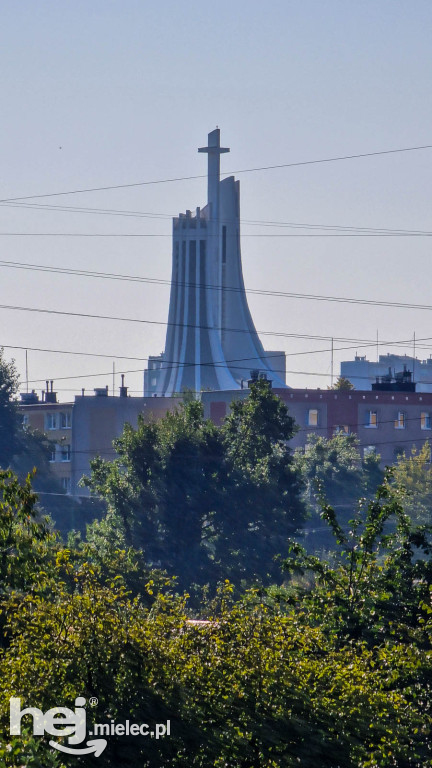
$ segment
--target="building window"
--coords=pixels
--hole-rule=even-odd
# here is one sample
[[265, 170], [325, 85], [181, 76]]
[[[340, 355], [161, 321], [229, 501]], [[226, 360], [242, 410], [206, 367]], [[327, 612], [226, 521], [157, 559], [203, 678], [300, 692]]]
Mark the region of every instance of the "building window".
[[152, 387], [156, 387], [157, 385], [157, 377], [153, 376], [151, 379], [151, 385]]
[[333, 430], [333, 434], [335, 435], [339, 434], [343, 434], [347, 435], [350, 434], [350, 429], [349, 425], [336, 425]]
[[63, 429], [70, 429], [71, 427], [71, 412], [69, 411], [67, 412], [61, 412], [60, 415], [60, 428]]
[[22, 424], [24, 428], [29, 426], [30, 424], [30, 418], [28, 414], [24, 414], [22, 417]]
[[69, 494], [71, 491], [71, 478], [69, 477], [62, 477], [61, 480], [61, 485], [65, 492]]
[[50, 453], [49, 456], [49, 462], [52, 463], [56, 462], [57, 458], [56, 451], [56, 446], [54, 443], [49, 446]]
[[69, 462], [71, 459], [71, 446], [69, 445], [62, 445], [60, 449], [60, 461], [65, 462]]
[[58, 428], [58, 424], [57, 413], [49, 413], [45, 414], [45, 429], [48, 430], [55, 430]]
[[396, 446], [394, 449], [394, 460], [397, 461], [400, 459], [404, 458], [405, 455], [404, 448], [400, 446]]
[[376, 446], [372, 445], [367, 445], [369, 446], [364, 446], [363, 450], [363, 454], [364, 458], [370, 455], [375, 455], [376, 453]]
[[422, 412], [421, 415], [420, 419], [421, 423], [421, 429], [424, 430], [429, 430], [432, 428], [431, 423], [431, 414], [426, 412]]
[[307, 425], [311, 427], [317, 427], [318, 425], [318, 416], [319, 414], [317, 409], [309, 409], [307, 413]]
[[406, 423], [405, 425], [405, 421], [406, 417], [404, 412], [398, 412], [397, 417], [395, 420], [394, 425], [395, 429], [405, 429]]
[[371, 410], [366, 412], [365, 423], [364, 427], [369, 428], [377, 428], [378, 424], [377, 419], [377, 411], [373, 410]]

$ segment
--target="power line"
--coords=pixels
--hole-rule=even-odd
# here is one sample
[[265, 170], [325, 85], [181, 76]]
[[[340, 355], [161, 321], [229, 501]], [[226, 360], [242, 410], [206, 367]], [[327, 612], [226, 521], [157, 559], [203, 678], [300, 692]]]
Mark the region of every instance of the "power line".
[[[332, 437], [342, 436], [344, 438], [354, 437], [356, 440], [355, 446], [362, 447], [373, 445], [392, 445], [417, 442], [431, 442], [432, 436], [418, 437], [414, 436], [402, 439], [388, 440], [378, 441], [372, 442], [372, 435], [367, 441], [363, 442], [359, 439], [357, 430], [360, 428], [367, 428], [364, 423], [357, 422], [348, 425], [353, 431], [349, 433], [333, 433]], [[89, 449], [81, 449], [71, 448], [71, 454], [88, 454], [93, 455], [98, 452], [106, 454], [118, 455], [116, 451], [112, 450], [112, 445], [95, 447]], [[308, 436], [316, 435], [317, 432], [322, 432], [334, 429], [338, 425], [328, 424], [321, 427], [317, 426], [311, 427], [299, 427], [292, 439], [301, 433], [307, 433]], [[397, 420], [393, 418], [380, 421], [377, 430], [381, 426], [394, 423]], [[406, 422], [420, 421], [419, 415], [405, 419]], [[64, 443], [60, 444], [56, 438], [55, 440], [50, 440], [51, 444], [72, 445]], [[24, 409], [31, 408], [31, 406], [20, 406]], [[287, 406], [289, 411], [289, 403], [283, 403]], [[113, 440], [119, 438], [114, 436]]]
[[[62, 310], [57, 310], [42, 308], [37, 308], [8, 305], [0, 305], [0, 309], [16, 311], [25, 311], [33, 313], [37, 313], [58, 315], [70, 317], [77, 317], [136, 323], [143, 324], [170, 326], [206, 330], [230, 331], [237, 333], [249, 333], [248, 329], [240, 329], [225, 327], [218, 327], [179, 323], [164, 321], [159, 321], [136, 318], [128, 318], [116, 316], [110, 316]], [[293, 335], [284, 332], [262, 331], [257, 331], [260, 335], [264, 335], [280, 337], [290, 337]], [[335, 348], [337, 352], [346, 349], [375, 346], [377, 341], [368, 343], [352, 345], [348, 347]], [[411, 343], [411, 339], [407, 339], [391, 342], [385, 342], [385, 346], [390, 346]], [[422, 339], [418, 339], [419, 342], [430, 340], [432, 337], [426, 337]], [[313, 353], [320, 353], [329, 350], [314, 350]], [[254, 358], [249, 356], [244, 360], [250, 360]], [[214, 365], [214, 363], [205, 363], [205, 365]], [[171, 363], [171, 365], [178, 365], [178, 363]], [[290, 353], [294, 355], [302, 353]], [[380, 342], [382, 346], [384, 342]]]
[[[241, 359], [232, 359], [221, 361], [202, 363], [182, 363], [175, 361], [164, 361], [165, 365], [155, 370], [154, 372], [166, 371], [176, 367], [182, 368], [201, 367], [213, 367], [217, 368], [224, 367], [227, 363], [232, 365], [232, 367], [250, 372], [250, 365], [246, 366], [239, 365], [240, 362], [253, 360], [258, 358], [249, 357]], [[314, 371], [301, 371], [271, 368], [274, 373], [282, 373], [292, 375], [317, 376], [330, 378], [332, 373], [326, 373]], [[52, 379], [58, 381], [77, 379], [92, 378], [107, 376], [112, 376], [112, 371], [106, 371], [104, 372], [92, 373], [67, 376], [56, 376]], [[143, 373], [142, 368], [136, 369], [121, 370], [116, 372], [119, 375], [124, 374]], [[28, 383], [35, 384], [39, 382], [45, 382], [48, 377], [38, 379], [28, 380]], [[355, 379], [363, 379], [368, 382], [373, 377], [356, 375]], [[188, 388], [188, 391], [194, 394], [200, 394], [202, 390], [196, 391]], [[421, 384], [432, 384], [432, 380], [422, 380]], [[76, 391], [74, 390], [56, 390], [59, 391]]]
[[0, 207], [11, 208], [19, 208], [40, 211], [65, 212], [115, 216], [138, 218], [170, 220], [174, 217], [174, 214], [133, 211], [114, 209], [104, 209], [81, 206], [65, 206], [48, 204], [28, 203], [4, 203], [0, 201]]
[[[242, 366], [235, 363], [243, 361], [240, 359], [238, 361], [234, 360], [219, 361], [206, 363], [185, 363], [165, 361], [167, 365], [156, 370], [163, 371], [170, 370], [174, 367], [188, 368], [191, 367], [215, 367], [217, 368], [224, 367], [226, 363], [231, 363], [235, 367], [241, 370], [250, 371], [250, 366]], [[57, 376], [52, 379], [58, 381], [77, 379], [93, 378], [107, 376], [112, 376], [112, 371], [92, 373], [68, 376]], [[318, 376], [329, 376], [330, 374], [324, 373], [297, 371], [286, 371], [286, 373], [291, 374]], [[142, 368], [137, 369], [132, 369], [117, 371], [115, 372], [119, 375], [123, 374], [142, 373]], [[28, 384], [35, 384], [39, 382], [45, 382], [47, 377], [39, 379], [28, 380]], [[281, 373], [285, 371], [279, 370], [273, 369], [275, 373]], [[198, 394], [202, 391], [197, 392], [188, 388], [188, 391]], [[245, 360], [259, 359], [249, 357], [242, 359]]]
[[121, 355], [86, 352], [84, 351], [62, 350], [45, 348], [33, 347], [26, 345], [11, 345], [0, 343], [0, 348], [9, 349], [47, 353], [53, 354], [72, 355], [94, 357], [107, 358], [116, 360], [118, 359], [142, 361], [143, 362], [148, 361], [149, 357], [141, 357]]
[[[114, 359], [135, 360], [143, 362], [149, 361], [150, 357], [140, 357], [67, 350], [59, 350], [36, 347], [1, 344], [0, 348], [15, 349], [49, 353], [76, 355]], [[239, 369], [250, 370], [250, 365], [242, 366], [238, 363], [259, 359], [254, 357], [232, 359], [220, 362], [202, 363], [182, 363], [178, 361], [164, 361], [166, 365], [160, 366], [159, 371], [171, 370], [174, 366], [184, 368], [196, 366], [203, 367], [210, 365], [217, 367], [224, 366], [226, 362], [233, 364]], [[278, 369], [272, 366], [272, 370], [276, 373], [299, 375], [332, 376], [326, 373], [295, 371], [283, 369]], [[112, 372], [101, 372], [89, 374], [82, 374], [75, 376], [53, 377], [58, 380], [78, 379], [111, 375]], [[286, 357], [308, 354], [327, 353], [328, 349], [322, 350], [312, 350], [294, 353], [284, 353]], [[300, 334], [290, 334], [291, 337], [324, 339], [328, 340], [330, 337], [307, 336]], [[359, 347], [359, 340], [352, 339], [358, 343], [350, 346], [340, 347], [335, 351], [342, 351]], [[410, 343], [411, 339], [406, 341], [380, 342], [384, 345]], [[125, 371], [120, 371], [117, 373], [142, 373], [142, 368]], [[370, 382], [371, 376], [356, 375], [356, 377]], [[360, 346], [375, 346], [377, 341], [373, 340]], [[32, 380], [28, 383], [44, 382], [46, 378]], [[57, 391], [76, 391], [75, 389], [69, 390], [63, 388]], [[335, 339], [339, 341], [350, 341], [350, 339]], [[422, 380], [422, 383], [432, 383], [432, 381]], [[430, 349], [432, 347], [428, 346], [424, 348]]]
[[[285, 298], [343, 303], [385, 307], [422, 310], [432, 310], [432, 305], [397, 302], [348, 297], [332, 296], [288, 292], [266, 289], [245, 289], [232, 286], [226, 286], [206, 284], [205, 288], [211, 290], [241, 293], [244, 291], [250, 294]], [[201, 288], [200, 284], [188, 282], [175, 281], [159, 278], [152, 278], [136, 275], [132, 275], [57, 267], [45, 265], [0, 260], [0, 267], [70, 275], [75, 276], [143, 283], [194, 288]], [[223, 330], [237, 330], [224, 328]]]
[[[96, 357], [114, 359], [134, 360], [144, 362], [149, 360], [149, 357], [130, 356], [121, 354], [104, 353], [88, 352], [76, 350], [69, 350], [34, 347], [27, 345], [12, 345], [0, 342], [0, 348], [57, 354]], [[291, 338], [330, 341], [331, 337], [336, 342], [355, 342], [352, 346], [348, 347], [338, 348], [334, 351], [357, 348], [359, 343], [364, 343], [368, 346], [376, 346], [376, 339], [362, 339], [346, 337], [339, 337], [323, 336], [308, 334], [300, 334], [292, 333], [286, 335]], [[311, 350], [303, 352], [288, 353], [284, 352], [285, 356], [292, 356], [325, 352], [330, 351], [327, 349], [321, 350]], [[412, 344], [412, 338], [405, 341], [381, 341], [379, 345], [406, 344]], [[417, 345], [419, 349], [432, 349], [432, 345]], [[359, 377], [362, 378], [370, 378], [368, 377]]]
[[[354, 232], [294, 233], [287, 234], [277, 233], [264, 234], [260, 233], [243, 233], [241, 238], [338, 238], [355, 237], [364, 238], [368, 237], [372, 238], [387, 237], [432, 237], [432, 232], [416, 233], [417, 232], [407, 233], [364, 232], [352, 231]], [[50, 232], [0, 232], [0, 236], [5, 237], [53, 237], [76, 238], [166, 238], [173, 236], [169, 233], [80, 233]]]
[[[400, 445], [409, 443], [410, 444], [418, 443], [422, 444], [429, 443], [432, 439], [429, 437], [413, 437], [402, 439], [377, 441], [373, 443], [369, 441], [364, 442], [360, 440], [357, 440], [356, 447], [361, 448], [372, 446], [374, 447], [379, 446], [390, 445], [396, 448]], [[91, 449], [71, 449], [71, 455], [86, 455], [95, 456], [100, 454], [116, 456], [120, 455], [110, 447], [105, 446], [103, 447], [95, 447]], [[196, 454], [183, 454], [176, 457], [178, 460], [188, 458], [196, 458]], [[203, 461], [212, 459], [215, 454], [207, 454], [201, 457]], [[314, 434], [318, 428], [308, 430], [310, 434]], [[55, 463], [63, 464], [70, 462], [62, 462], [60, 461]], [[302, 431], [306, 431], [301, 428], [296, 434]], [[357, 433], [351, 433], [351, 435], [357, 436]], [[117, 437], [113, 437], [113, 440], [120, 439]], [[293, 449], [298, 451], [299, 446]], [[55, 440], [50, 441], [55, 444]], [[358, 424], [360, 427], [365, 425]]]
[[[234, 174], [258, 172], [269, 170], [297, 167], [357, 159], [409, 152], [419, 151], [432, 148], [432, 145], [423, 145], [421, 146], [407, 147], [394, 149], [325, 158], [249, 168], [223, 173], [222, 176], [229, 176]], [[201, 174], [187, 176], [145, 181], [88, 188], [77, 189], [66, 191], [7, 198], [0, 200], [1, 203], [20, 201], [85, 193], [90, 193], [103, 191], [138, 187], [152, 185], [207, 178], [207, 174]]]
[[[118, 360], [134, 360], [144, 362], [149, 361], [150, 357], [140, 357], [111, 354], [96, 353], [68, 350], [60, 350], [44, 348], [38, 348], [20, 345], [9, 345], [2, 343], [0, 348], [31, 351], [54, 354], [86, 356]], [[221, 362], [201, 363], [182, 363], [178, 361], [165, 361], [166, 365], [159, 367], [159, 371], [171, 370], [174, 366], [184, 368], [193, 366], [202, 367], [210, 365], [219, 367], [227, 362], [232, 364], [237, 363], [234, 367], [249, 371], [251, 366], [242, 366], [237, 364], [245, 360], [249, 361], [261, 359], [256, 357], [249, 357], [241, 359], [232, 359]], [[278, 369], [272, 366], [272, 370], [276, 373], [322, 376], [331, 376], [331, 374], [314, 372], [295, 371], [283, 369]], [[76, 376], [52, 377], [58, 380], [68, 380], [74, 378], [78, 379], [112, 375], [112, 372], [99, 372], [101, 373], [81, 374]], [[308, 354], [328, 353], [328, 349], [322, 350], [312, 350], [295, 353], [284, 353], [286, 357]], [[369, 381], [374, 377], [356, 374], [354, 378]], [[116, 373], [142, 373], [142, 368], [125, 371], [119, 371]], [[336, 349], [336, 351], [341, 351], [358, 347], [358, 343], [350, 346]], [[29, 383], [36, 383], [46, 381], [45, 379], [32, 379]], [[57, 388], [57, 391], [75, 391], [77, 389]], [[432, 384], [432, 380], [421, 379], [422, 384]], [[376, 341], [371, 341], [364, 346], [375, 346]], [[291, 336], [304, 338], [304, 335], [291, 334]], [[396, 344], [400, 342], [382, 342], [382, 344]], [[327, 337], [320, 337], [308, 336], [308, 338], [329, 338]], [[426, 349], [431, 349], [429, 345]], [[128, 389], [132, 391], [139, 391]]]
[[[387, 234], [415, 235], [428, 235], [432, 233], [422, 230], [410, 230], [397, 228], [379, 227], [369, 227], [350, 225], [339, 225], [273, 221], [240, 219], [240, 223], [250, 226], [321, 230], [330, 230]], [[106, 215], [154, 219], [171, 220], [177, 216], [173, 214], [144, 212], [112, 209], [103, 209], [87, 207], [65, 206], [31, 203], [22, 204], [18, 203], [0, 203], [1, 207], [24, 208], [32, 210]], [[220, 219], [220, 223], [230, 223], [231, 220]], [[206, 219], [207, 224], [213, 219]]]

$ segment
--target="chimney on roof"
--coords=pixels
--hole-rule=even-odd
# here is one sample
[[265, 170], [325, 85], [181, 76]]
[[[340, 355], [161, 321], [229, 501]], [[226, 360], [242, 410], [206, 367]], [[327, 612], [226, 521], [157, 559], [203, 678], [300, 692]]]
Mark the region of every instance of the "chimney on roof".
[[121, 377], [121, 385], [119, 389], [119, 396], [122, 397], [127, 397], [128, 395], [128, 389], [124, 384], [124, 374], [122, 374]]
[[48, 381], [47, 379], [46, 382], [46, 389], [44, 395], [44, 401], [47, 403], [57, 403], [57, 392], [53, 391], [53, 384], [54, 384], [53, 380]]

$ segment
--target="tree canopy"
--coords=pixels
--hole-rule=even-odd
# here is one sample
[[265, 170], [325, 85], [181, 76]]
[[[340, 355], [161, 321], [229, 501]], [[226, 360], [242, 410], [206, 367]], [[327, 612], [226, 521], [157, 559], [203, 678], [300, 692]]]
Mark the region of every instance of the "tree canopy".
[[18, 434], [20, 422], [15, 397], [18, 391], [19, 382], [17, 372], [13, 361], [7, 362], [4, 357], [4, 350], [0, 347], [0, 467], [7, 467], [15, 453], [18, 447]]
[[[208, 621], [197, 625], [190, 621], [187, 597], [175, 594], [171, 580], [149, 573], [141, 594], [131, 596], [124, 577], [132, 562], [126, 552], [112, 547], [103, 565], [96, 550], [87, 544], [65, 548], [36, 517], [32, 490], [8, 473], [0, 476], [0, 532], [7, 532], [13, 519], [13, 533], [2, 540], [12, 555], [18, 554], [13, 580], [3, 571], [8, 586], [0, 595], [0, 613], [4, 617], [0, 655], [0, 726], [5, 737], [0, 743], [0, 762], [7, 768], [68, 768], [76, 765], [142, 768], [225, 768], [309, 768], [342, 766], [346, 768], [425, 768], [431, 765], [432, 730], [430, 661], [432, 628], [430, 543], [425, 532], [413, 527], [404, 513], [399, 492], [388, 481], [353, 523], [352, 533], [344, 534], [332, 507], [323, 508], [323, 520], [345, 547], [332, 567], [306, 554], [294, 541], [285, 563], [286, 573], [293, 575], [284, 589], [252, 588], [236, 598], [229, 580], [221, 584], [214, 599], [202, 603], [196, 615]], [[31, 735], [26, 728], [21, 737], [9, 736], [9, 697], [18, 695], [25, 706], [39, 706], [44, 712], [55, 705], [72, 706], [77, 695], [99, 700], [95, 708], [87, 707], [88, 729], [95, 722], [171, 723], [170, 736], [158, 740], [142, 737], [110, 736], [102, 758], [60, 755], [45, 737]], [[298, 581], [298, 572], [311, 572], [316, 580], [307, 590]], [[389, 539], [382, 528], [388, 519], [395, 518], [395, 535]], [[22, 543], [32, 557], [21, 559]]]
[[383, 479], [383, 472], [380, 467], [380, 457], [374, 453], [361, 458], [358, 438], [354, 434], [347, 435], [339, 433], [329, 439], [315, 434], [309, 435], [304, 451], [296, 450], [294, 458], [295, 464], [300, 473], [304, 485], [303, 497], [308, 509], [308, 520], [305, 528], [304, 539], [309, 551], [321, 551], [326, 558], [334, 546], [334, 542], [329, 534], [329, 530], [322, 526], [321, 517], [321, 508], [323, 502], [336, 506], [341, 521], [346, 525], [357, 508], [358, 499], [362, 497], [372, 498]]
[[348, 391], [354, 389], [354, 386], [350, 380], [346, 377], [340, 376], [332, 386], [327, 388], [334, 390], [343, 390]]
[[86, 482], [94, 493], [107, 500], [108, 516], [101, 526], [96, 523], [91, 532], [94, 541], [99, 531], [106, 537], [108, 524], [120, 541], [143, 550], [147, 562], [177, 575], [182, 586], [188, 588], [193, 584], [216, 583], [219, 578], [227, 575], [237, 583], [242, 579], [267, 579], [279, 572], [273, 558], [285, 551], [287, 539], [303, 521], [305, 512], [300, 496], [301, 482], [287, 442], [294, 433], [295, 425], [284, 404], [272, 392], [267, 382], [260, 381], [252, 385], [249, 397], [233, 403], [231, 413], [220, 428], [204, 418], [202, 404], [194, 400], [187, 402], [157, 422], [147, 423], [140, 419], [137, 430], [126, 424], [122, 437], [114, 443], [120, 458], [111, 463], [97, 458], [92, 464], [92, 476]]
[[419, 451], [414, 447], [408, 456], [402, 455], [393, 469], [393, 482], [404, 496], [404, 508], [414, 522], [418, 524], [432, 525], [432, 483], [431, 460], [431, 449], [429, 441], [426, 441]]

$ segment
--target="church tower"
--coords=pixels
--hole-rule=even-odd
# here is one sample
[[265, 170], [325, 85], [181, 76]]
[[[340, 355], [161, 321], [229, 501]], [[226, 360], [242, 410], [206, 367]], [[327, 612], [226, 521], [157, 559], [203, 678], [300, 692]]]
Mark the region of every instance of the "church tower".
[[144, 375], [144, 395], [170, 396], [188, 389], [198, 394], [201, 390], [238, 390], [253, 376], [262, 375], [272, 380], [275, 387], [286, 387], [284, 379], [285, 357], [283, 352], [265, 352], [256, 332], [248, 306], [242, 273], [240, 243], [240, 184], [231, 176], [220, 181], [220, 155], [230, 150], [220, 146], [220, 130], [217, 128], [208, 135], [208, 145], [197, 150], [208, 155], [208, 201], [204, 209], [197, 208], [194, 215], [189, 210], [173, 219], [173, 245], [171, 290], [165, 350], [161, 357], [149, 357], [149, 366]]

